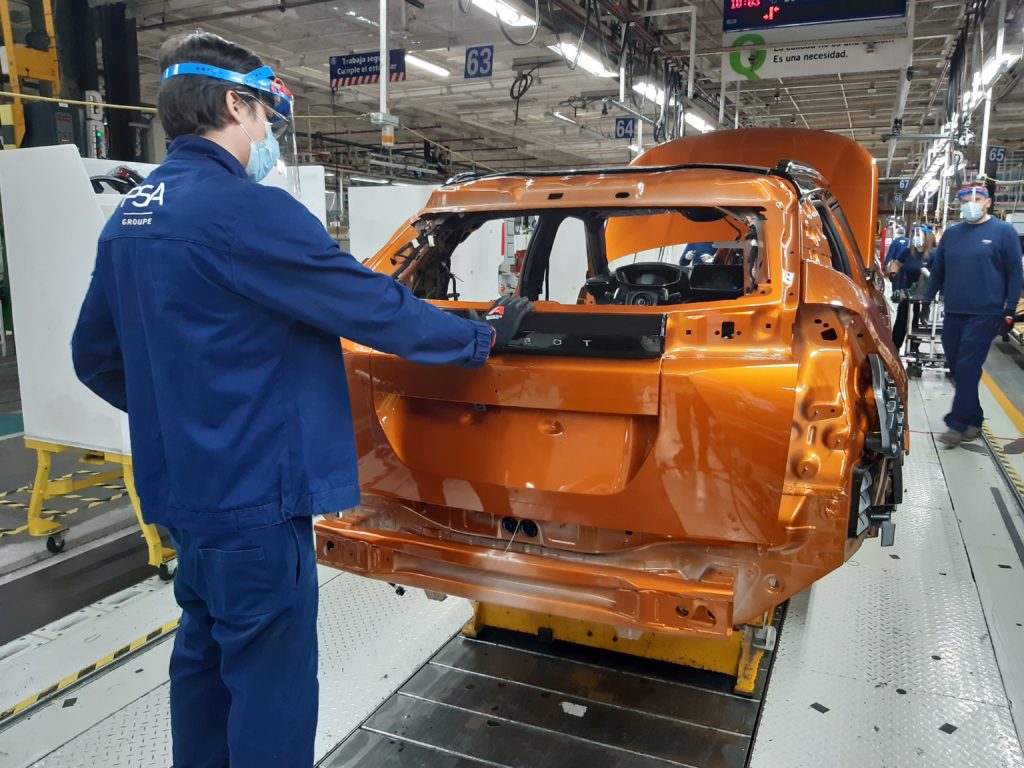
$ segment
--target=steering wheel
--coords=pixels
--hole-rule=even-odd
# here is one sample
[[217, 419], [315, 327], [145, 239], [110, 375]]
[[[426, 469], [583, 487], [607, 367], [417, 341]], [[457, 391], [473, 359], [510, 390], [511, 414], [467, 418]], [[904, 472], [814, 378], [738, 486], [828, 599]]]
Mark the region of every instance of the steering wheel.
[[622, 266], [610, 275], [599, 275], [589, 279], [586, 284], [586, 289], [594, 296], [597, 303], [633, 306], [653, 306], [673, 304], [681, 302], [689, 287], [688, 277], [682, 266], [661, 262], [645, 262]]

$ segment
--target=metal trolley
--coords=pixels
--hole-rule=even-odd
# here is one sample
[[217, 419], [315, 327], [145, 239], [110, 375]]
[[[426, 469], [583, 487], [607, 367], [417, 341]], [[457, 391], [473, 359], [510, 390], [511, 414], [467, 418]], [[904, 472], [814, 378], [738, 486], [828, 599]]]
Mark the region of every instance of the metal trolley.
[[921, 318], [924, 328], [915, 327], [911, 319], [902, 354], [906, 363], [906, 374], [912, 378], [921, 378], [924, 369], [946, 370], [946, 359], [942, 349], [940, 336], [943, 326], [944, 306], [940, 299], [928, 302], [919, 297], [909, 299], [911, 306], [917, 305], [921, 307]]

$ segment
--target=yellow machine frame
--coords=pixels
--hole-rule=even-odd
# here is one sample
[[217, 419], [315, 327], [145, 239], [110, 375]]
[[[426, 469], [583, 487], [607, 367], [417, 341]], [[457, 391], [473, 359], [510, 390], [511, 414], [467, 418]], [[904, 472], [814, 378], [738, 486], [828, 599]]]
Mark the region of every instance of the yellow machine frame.
[[463, 628], [463, 634], [475, 637], [488, 626], [533, 635], [546, 634], [553, 639], [721, 673], [736, 677], [735, 692], [746, 695], [754, 694], [760, 664], [765, 652], [774, 646], [774, 629], [767, 614], [756, 622], [733, 632], [731, 636], [723, 639], [674, 636], [654, 633], [644, 633], [633, 639], [621, 637], [619, 631], [610, 626], [485, 603], [474, 603], [474, 618]]
[[[91, 451], [71, 446], [28, 439], [24, 440], [26, 448], [36, 451], [37, 465], [27, 517], [27, 532], [34, 537], [47, 537], [47, 548], [52, 552], [57, 553], [63, 550], [68, 527], [42, 517], [42, 508], [45, 500], [72, 493], [85, 488], [102, 485], [123, 477], [137, 520], [148, 547], [148, 564], [158, 568], [161, 578], [170, 579], [175, 571], [169, 564], [176, 558], [176, 550], [164, 546], [155, 526], [144, 522], [134, 480], [132, 459], [130, 455], [101, 451]], [[73, 477], [50, 480], [53, 455], [66, 452], [83, 452], [82, 462], [90, 464], [118, 464], [119, 468], [77, 479]]]
[[[21, 94], [21, 80], [43, 81], [53, 85], [53, 96], [59, 96], [61, 90], [51, 0], [43, 0], [45, 30], [49, 39], [49, 47], [47, 51], [41, 51], [15, 42], [8, 0], [0, 0], [0, 21], [8, 62], [8, 75], [10, 82], [10, 92], [17, 94]], [[13, 120], [15, 146], [21, 146], [25, 131], [25, 122], [22, 101], [17, 95], [14, 99]]]

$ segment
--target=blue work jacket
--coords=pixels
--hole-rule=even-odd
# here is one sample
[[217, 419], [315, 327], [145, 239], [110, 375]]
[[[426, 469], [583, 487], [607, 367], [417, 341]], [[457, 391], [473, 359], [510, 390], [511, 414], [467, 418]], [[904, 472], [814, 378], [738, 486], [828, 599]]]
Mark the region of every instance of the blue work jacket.
[[95, 268], [72, 341], [73, 362], [80, 381], [110, 404], [128, 413], [135, 477], [145, 521], [185, 530], [228, 531], [272, 525], [293, 517], [341, 511], [359, 502], [357, 462], [348, 390], [339, 336], [424, 364], [482, 365], [488, 357], [493, 334], [489, 325], [452, 316], [421, 300], [389, 276], [369, 270], [339, 248], [319, 221], [288, 192], [250, 182], [241, 164], [221, 146], [195, 135], [175, 138], [164, 162], [122, 200], [100, 235]]

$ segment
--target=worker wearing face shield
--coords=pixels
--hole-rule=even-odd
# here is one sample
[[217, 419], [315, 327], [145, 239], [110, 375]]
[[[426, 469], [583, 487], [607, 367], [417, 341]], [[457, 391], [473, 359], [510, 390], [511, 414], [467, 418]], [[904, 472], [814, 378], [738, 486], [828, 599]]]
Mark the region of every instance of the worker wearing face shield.
[[887, 266], [887, 272], [893, 287], [893, 297], [897, 302], [897, 310], [893, 326], [893, 340], [897, 347], [901, 349], [905, 339], [912, 306], [913, 324], [915, 328], [919, 327], [924, 306], [919, 299], [925, 288], [931, 262], [935, 255], [936, 247], [934, 235], [930, 227], [922, 224], [912, 226], [908, 247], [896, 254]]
[[991, 344], [997, 334], [1011, 327], [1023, 283], [1021, 243], [1013, 226], [990, 215], [991, 199], [985, 186], [971, 185], [958, 191], [962, 221], [946, 229], [934, 259], [926, 298], [932, 301], [940, 291], [946, 304], [942, 336], [943, 351], [956, 388], [952, 408], [944, 418], [948, 429], [937, 439], [946, 445], [955, 446], [979, 436], [984, 416], [978, 392], [984, 362]]
[[161, 50], [160, 119], [171, 141], [166, 160], [126, 197], [101, 232], [94, 272], [71, 344], [78, 377], [100, 397], [128, 413], [134, 470], [144, 519], [168, 528], [179, 553], [174, 595], [183, 612], [170, 660], [170, 700], [174, 766], [310, 767], [317, 719], [317, 580], [311, 528], [313, 515], [344, 511], [359, 503], [355, 441], [340, 336], [425, 365], [480, 366], [512, 339], [529, 306], [522, 298], [502, 300], [480, 322], [457, 317], [420, 300], [389, 276], [369, 270], [340, 250], [321, 223], [291, 193], [257, 183], [276, 171], [286, 188], [295, 171], [279, 170], [294, 149], [291, 92], [254, 54], [214, 35], [197, 32], [168, 41]]

